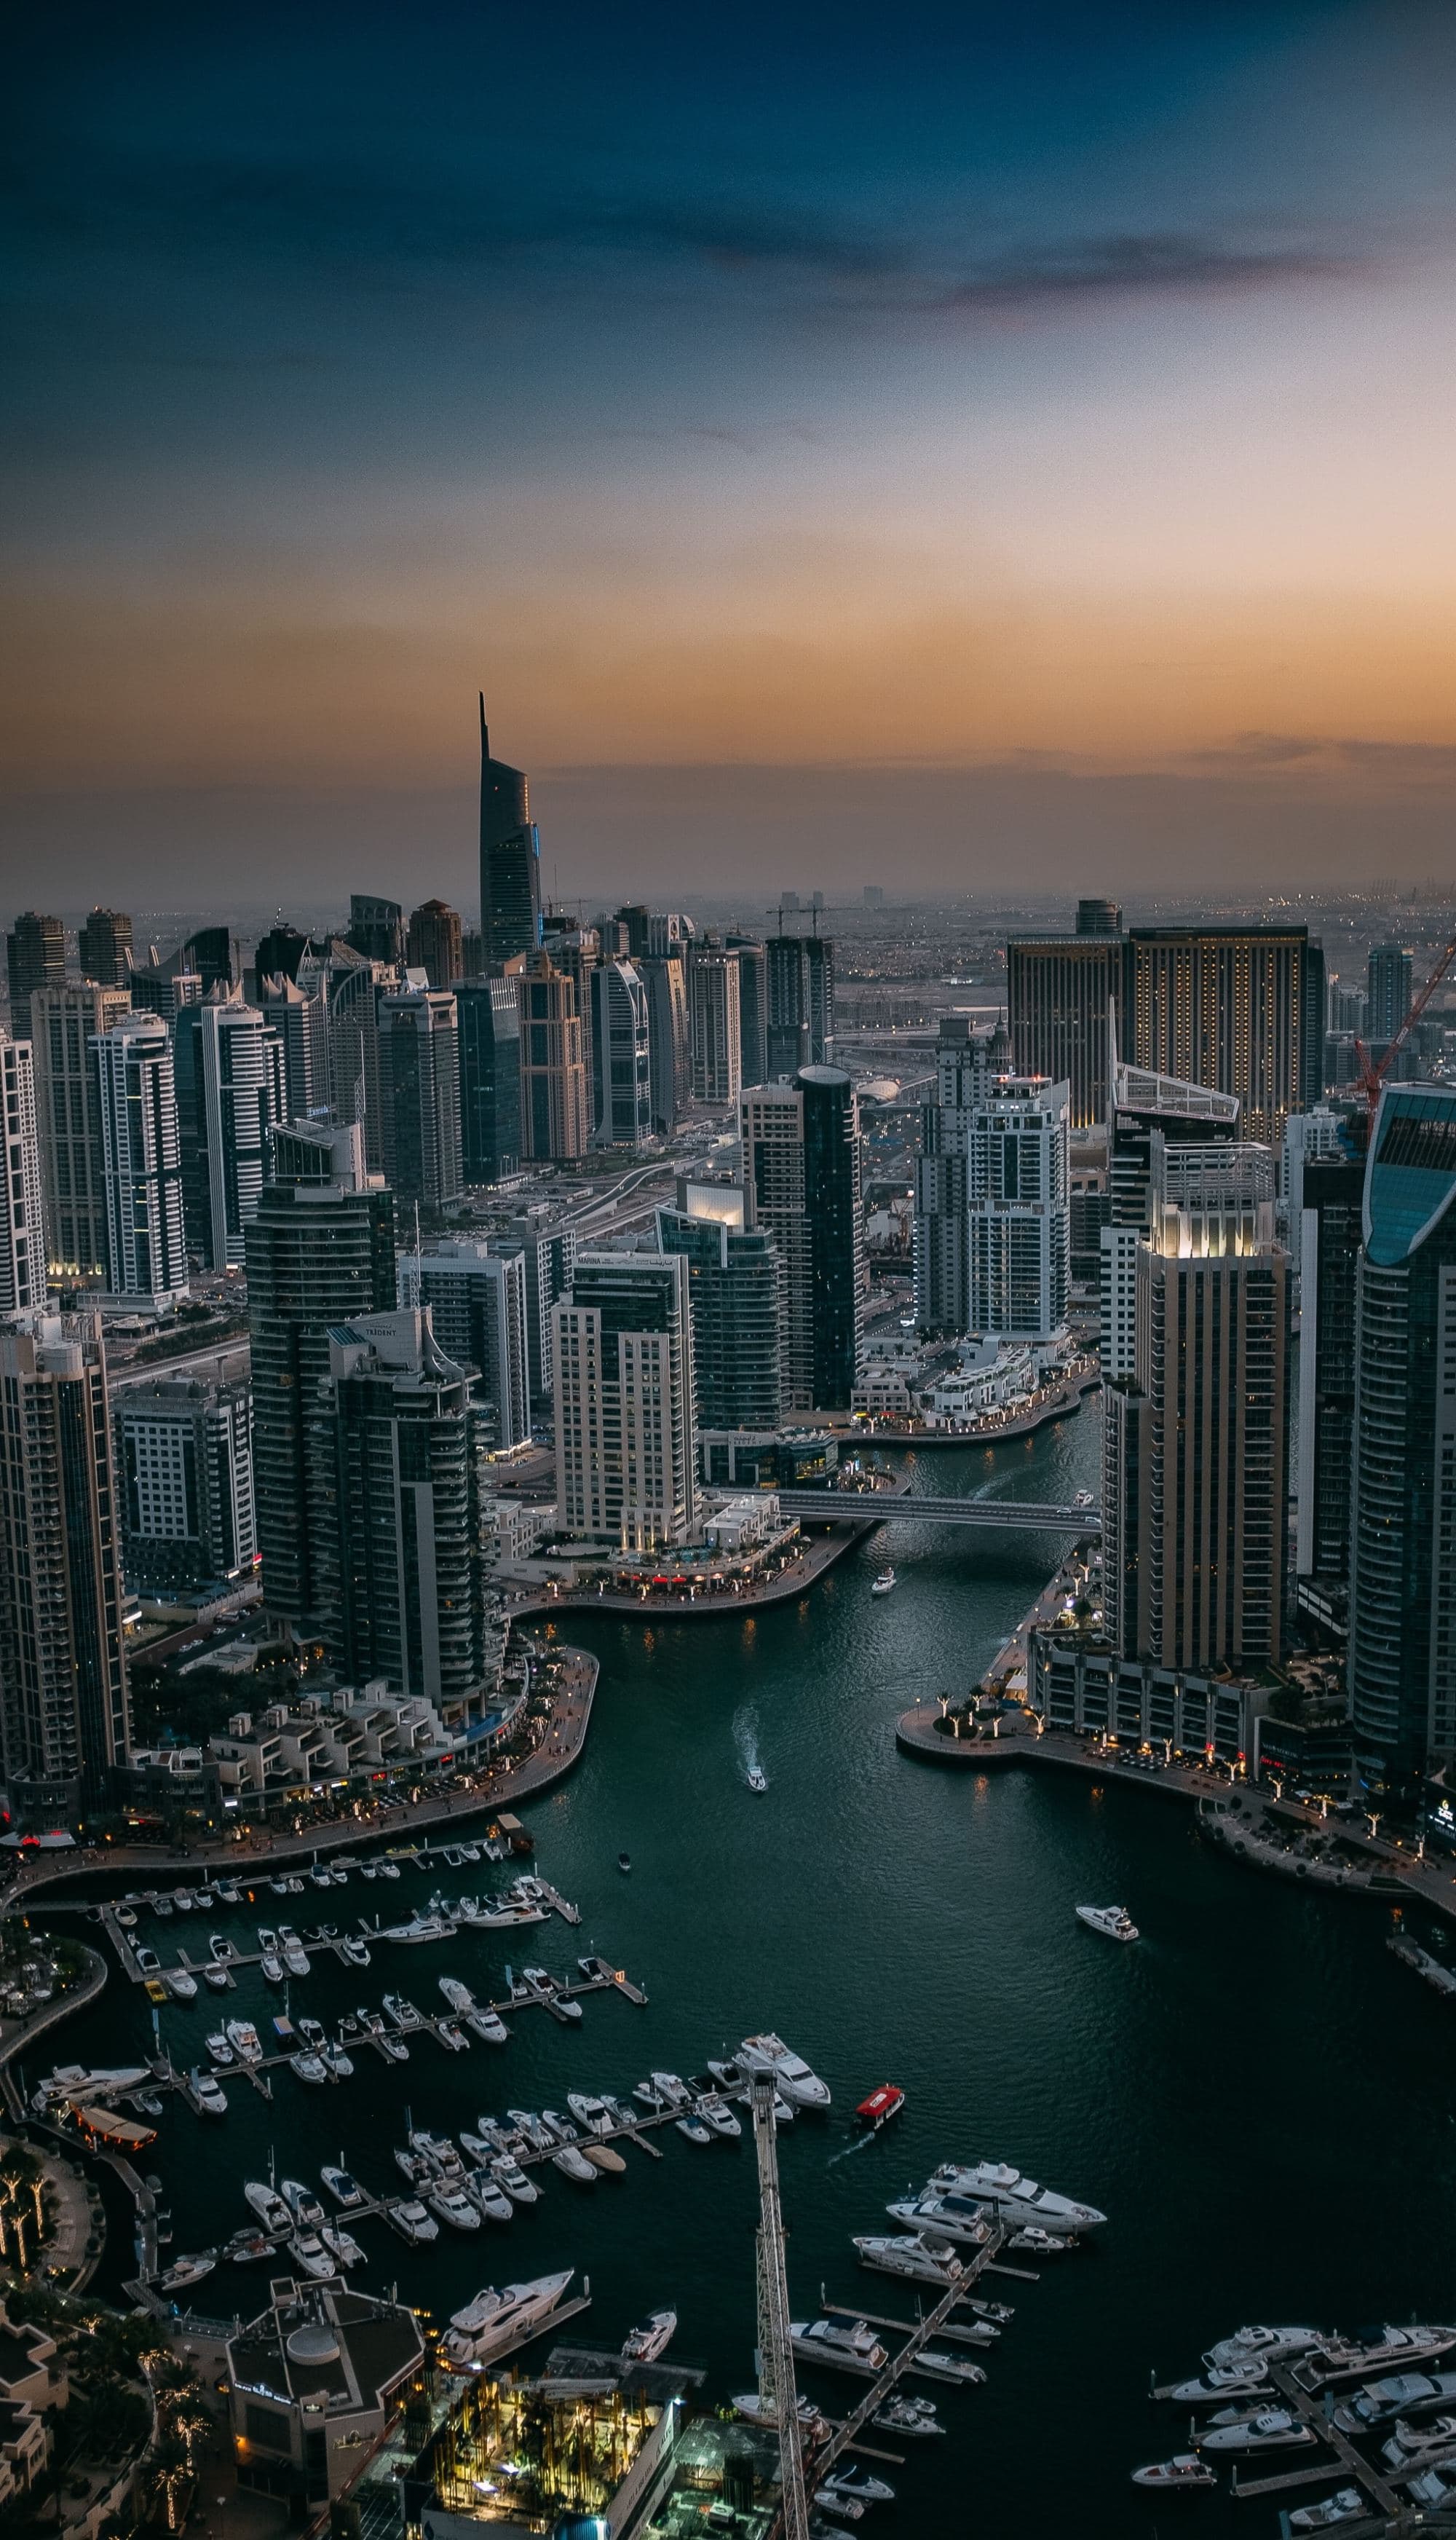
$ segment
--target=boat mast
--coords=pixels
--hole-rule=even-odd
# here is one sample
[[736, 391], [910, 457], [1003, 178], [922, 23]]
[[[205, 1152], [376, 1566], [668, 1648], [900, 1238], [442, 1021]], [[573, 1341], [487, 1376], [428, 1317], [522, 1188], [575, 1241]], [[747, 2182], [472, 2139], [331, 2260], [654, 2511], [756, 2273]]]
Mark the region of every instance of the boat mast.
[[792, 2341], [774, 2114], [776, 2086], [772, 2074], [753, 2078], [751, 2099], [762, 2212], [756, 2236], [759, 2394], [765, 2421], [778, 2423], [781, 2476], [781, 2528], [785, 2540], [807, 2540], [808, 2520]]

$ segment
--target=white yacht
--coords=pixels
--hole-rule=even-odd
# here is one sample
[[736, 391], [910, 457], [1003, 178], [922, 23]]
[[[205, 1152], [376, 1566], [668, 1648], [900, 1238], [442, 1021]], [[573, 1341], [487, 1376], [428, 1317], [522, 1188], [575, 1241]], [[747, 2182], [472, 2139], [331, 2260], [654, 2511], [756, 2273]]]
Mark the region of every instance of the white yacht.
[[275, 1951], [269, 1950], [262, 1954], [259, 1961], [262, 1974], [267, 1982], [277, 1985], [283, 1984], [285, 1980], [285, 1969], [281, 1958]]
[[576, 2183], [594, 2185], [598, 2172], [574, 2144], [563, 2144], [550, 2155], [555, 2166]]
[[1242, 2415], [1231, 2415], [1228, 2423], [1213, 2422], [1200, 2436], [1201, 2448], [1206, 2451], [1247, 2452], [1309, 2446], [1317, 2440], [1314, 2431], [1286, 2409], [1275, 2408]]
[[291, 1976], [298, 1978], [307, 1976], [311, 1970], [311, 1963], [302, 1942], [294, 1937], [282, 1941], [282, 1955], [284, 1967]]
[[343, 1939], [339, 1944], [341, 1952], [348, 1963], [357, 1968], [366, 1968], [371, 1964], [372, 1954], [366, 1942], [361, 1937], [351, 1936]]
[[922, 2349], [916, 2361], [915, 2370], [931, 2377], [953, 2383], [968, 2385], [984, 2384], [987, 2377], [985, 2369], [960, 2356], [927, 2348]]
[[935, 2403], [927, 2398], [898, 2394], [889, 2398], [873, 2417], [872, 2424], [883, 2431], [909, 2437], [944, 2435], [946, 2429], [936, 2414]]
[[295, 2222], [302, 2226], [313, 2229], [324, 2221], [323, 2209], [319, 2201], [304, 2182], [285, 2177], [280, 2183], [279, 2192]]
[[201, 2281], [213, 2272], [217, 2264], [216, 2253], [209, 2251], [179, 2257], [158, 2280], [158, 2291], [165, 2293], [173, 2293], [183, 2290]]
[[189, 2094], [199, 2114], [220, 2117], [226, 2115], [228, 2108], [227, 2096], [213, 2074], [194, 2067], [189, 2077]]
[[329, 2079], [328, 2069], [321, 2057], [311, 2049], [304, 2049], [289, 2058], [290, 2067], [301, 2081], [312, 2085], [325, 2084]]
[[1213, 2471], [1194, 2454], [1184, 2453], [1161, 2462], [1151, 2463], [1136, 2469], [1131, 2473], [1132, 2483], [1142, 2488], [1170, 2492], [1212, 2488], [1215, 2483]]
[[250, 2021], [240, 2019], [227, 2022], [225, 2033], [229, 2044], [240, 2061], [248, 2065], [256, 2065], [262, 2062], [263, 2048], [255, 2026]]
[[194, 2001], [197, 1994], [197, 1980], [187, 1969], [177, 1966], [167, 1971], [165, 1980], [171, 1993], [179, 2001]]
[[1456, 2342], [1456, 2328], [1441, 2324], [1412, 2324], [1408, 2326], [1384, 2325], [1348, 2340], [1332, 2339], [1321, 2348], [1314, 2362], [1322, 2372], [1345, 2372], [1390, 2364], [1416, 2366], [1445, 2355]]
[[432, 2242], [439, 2238], [439, 2224], [421, 2202], [408, 2198], [384, 2209], [386, 2218], [411, 2246]]
[[481, 2214], [459, 2188], [442, 2181], [427, 2192], [427, 2202], [433, 2213], [456, 2229], [474, 2231], [481, 2227]]
[[490, 2174], [515, 2204], [529, 2205], [538, 2201], [539, 2191], [511, 2153], [504, 2153], [496, 2156], [489, 2164]]
[[848, 2323], [824, 2317], [811, 2322], [790, 2322], [790, 2337], [797, 2356], [805, 2363], [816, 2363], [827, 2368], [844, 2370], [876, 2379], [888, 2360], [886, 2351], [864, 2320]]
[[1263, 2363], [1252, 2363], [1246, 2366], [1233, 2365], [1210, 2368], [1201, 2376], [1191, 2377], [1169, 2388], [1167, 2395], [1173, 2402], [1193, 2404], [1256, 2395], [1267, 2386], [1268, 2366]]
[[474, 2009], [474, 1996], [468, 1987], [457, 1979], [448, 1976], [441, 1976], [438, 1980], [440, 1990], [451, 2011], [461, 2016]]
[[768, 1789], [767, 1777], [760, 1767], [754, 1766], [749, 1768], [746, 1774], [746, 1783], [749, 1790], [759, 1795]]
[[741, 2121], [717, 2093], [707, 2093], [696, 2102], [696, 2113], [714, 2133], [725, 2139], [736, 2139], [741, 2137]]
[[973, 2200], [956, 2196], [938, 2196], [926, 2192], [919, 2196], [891, 2202], [886, 2209], [891, 2219], [908, 2226], [911, 2230], [965, 2246], [984, 2247], [994, 2234], [995, 2221], [987, 2208]]
[[632, 2330], [624, 2342], [621, 2352], [623, 2363], [650, 2364], [656, 2362], [665, 2351], [676, 2331], [677, 2315], [673, 2308], [663, 2308], [652, 2313], [646, 2323]]
[[315, 2231], [293, 2233], [288, 2243], [290, 2254], [297, 2266], [311, 2279], [321, 2280], [334, 2276], [337, 2264]]
[[600, 2097], [578, 2092], [570, 2092], [567, 2099], [567, 2106], [577, 2122], [590, 2134], [601, 2135], [612, 2131], [612, 2119]]
[[1088, 1928], [1114, 1940], [1125, 1943], [1137, 1940], [1140, 1935], [1125, 1907], [1118, 1905], [1102, 1907], [1078, 1905], [1075, 1910], [1077, 1919]]
[[910, 2235], [857, 2235], [853, 2242], [862, 2264], [878, 2271], [947, 2288], [964, 2274], [964, 2265], [948, 2242], [918, 2233]]
[[341, 2208], [348, 2210], [361, 2205], [367, 2201], [365, 2192], [349, 2170], [340, 2163], [323, 2165], [320, 2173], [324, 2184]]
[[1399, 2472], [1427, 2465], [1434, 2456], [1439, 2456], [1438, 2466], [1452, 2456], [1456, 2443], [1456, 2418], [1442, 2414], [1424, 2424], [1417, 2425], [1403, 2419], [1398, 2421], [1392, 2435], [1382, 2447], [1382, 2458], [1393, 2471]]
[[510, 2199], [482, 2165], [467, 2172], [464, 2181], [465, 2190], [476, 2204], [486, 2220], [500, 2223], [510, 2223], [514, 2218], [515, 2208]]
[[1287, 2517], [1291, 2533], [1314, 2531], [1355, 2518], [1366, 2512], [1367, 2506], [1358, 2487], [1346, 2487], [1328, 2498], [1291, 2511]]
[[245, 2181], [243, 2190], [245, 2201], [260, 2222], [265, 2232], [274, 2237], [286, 2234], [293, 2228], [293, 2219], [286, 2203], [272, 2186], [259, 2181]]
[[558, 2306], [575, 2272], [566, 2270], [500, 2290], [485, 2288], [468, 2303], [451, 2315], [451, 2326], [442, 2343], [445, 2356], [455, 2364], [477, 2364], [491, 2360], [508, 2347], [519, 2344], [544, 2326]]
[[1107, 2219], [1098, 2209], [1051, 2191], [1007, 2164], [984, 2161], [969, 2165], [941, 2164], [929, 2182], [930, 2194], [954, 2195], [980, 2201], [991, 2207], [999, 2218], [1020, 2224], [1036, 2224], [1057, 2233], [1082, 2233], [1100, 2226]]
[[1274, 2327], [1256, 2325], [1244, 2327], [1204, 2353], [1203, 2363], [1210, 2368], [1244, 2365], [1251, 2362], [1276, 2364], [1306, 2353], [1325, 2344], [1327, 2340], [1317, 2330], [1299, 2326]]
[[464, 2025], [483, 2042], [502, 2047], [508, 2043], [510, 2033], [500, 2015], [492, 2009], [478, 2006], [463, 2013]]
[[365, 2254], [360, 2245], [346, 2229], [336, 2222], [325, 2222], [318, 2227], [318, 2238], [337, 2266], [346, 2270], [365, 2264]]
[[866, 2467], [856, 2463], [838, 2465], [818, 2493], [818, 2498], [832, 2497], [853, 2499], [864, 2505], [894, 2502], [895, 2491], [888, 2483], [873, 2476]]
[[233, 2065], [235, 2061], [233, 2049], [225, 2033], [221, 2030], [209, 2034], [204, 2041], [207, 2052], [213, 2063], [225, 2068]]
[[[755, 2391], [733, 2396], [730, 2403], [736, 2414], [746, 2423], [762, 2427], [775, 2428], [778, 2422], [773, 2410], [766, 2410], [759, 2394]], [[797, 2401], [797, 2419], [806, 2438], [817, 2440], [827, 2434], [828, 2426], [821, 2414], [801, 2392]]]
[[877, 1575], [871, 1584], [870, 1595], [880, 1597], [892, 1592], [897, 1583], [895, 1569], [890, 1565]]
[[387, 1940], [407, 1944], [417, 1944], [434, 1941], [452, 1937], [455, 1929], [454, 1922], [442, 1916], [425, 1914], [413, 1916], [409, 1922], [385, 1928], [381, 1936]]
[[1342, 2431], [1356, 2434], [1367, 2433], [1416, 2409], [1422, 2413], [1456, 2403], [1456, 2373], [1429, 2374], [1408, 2373], [1384, 2377], [1363, 2385], [1357, 2394], [1336, 2408], [1333, 2421]]
[[825, 2112], [832, 2105], [829, 2087], [775, 2034], [771, 2032], [745, 2038], [738, 2048], [737, 2060], [750, 2077], [772, 2077], [781, 2097], [794, 2108]]

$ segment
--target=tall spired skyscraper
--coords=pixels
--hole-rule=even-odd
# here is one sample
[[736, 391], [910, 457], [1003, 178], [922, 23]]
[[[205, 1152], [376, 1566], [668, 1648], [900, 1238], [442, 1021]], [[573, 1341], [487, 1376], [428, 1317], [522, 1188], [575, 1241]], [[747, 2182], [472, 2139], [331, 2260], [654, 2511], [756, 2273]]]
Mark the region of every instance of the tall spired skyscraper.
[[542, 941], [538, 834], [529, 814], [527, 779], [523, 773], [491, 756], [483, 694], [480, 699], [481, 766], [480, 823], [481, 924], [485, 959], [490, 966], [535, 951]]

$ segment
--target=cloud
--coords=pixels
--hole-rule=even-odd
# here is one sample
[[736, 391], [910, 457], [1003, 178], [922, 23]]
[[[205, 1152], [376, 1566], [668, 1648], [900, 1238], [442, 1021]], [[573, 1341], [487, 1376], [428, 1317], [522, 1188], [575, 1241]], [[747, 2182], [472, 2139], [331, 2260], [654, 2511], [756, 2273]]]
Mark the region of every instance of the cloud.
[[1248, 731], [1234, 736], [1225, 743], [1177, 755], [1177, 766], [1214, 776], [1240, 772], [1295, 770], [1302, 775], [1368, 776], [1394, 788], [1449, 785], [1456, 776], [1456, 743], [1386, 741], [1357, 736], [1299, 736]]
[[1061, 300], [1246, 290], [1290, 282], [1328, 280], [1359, 267], [1363, 258], [1290, 243], [1250, 247], [1213, 238], [1172, 233], [1122, 233], [1101, 238], [1077, 239], [1033, 249], [1028, 254], [988, 261], [959, 278], [934, 305], [946, 311], [1025, 307]]

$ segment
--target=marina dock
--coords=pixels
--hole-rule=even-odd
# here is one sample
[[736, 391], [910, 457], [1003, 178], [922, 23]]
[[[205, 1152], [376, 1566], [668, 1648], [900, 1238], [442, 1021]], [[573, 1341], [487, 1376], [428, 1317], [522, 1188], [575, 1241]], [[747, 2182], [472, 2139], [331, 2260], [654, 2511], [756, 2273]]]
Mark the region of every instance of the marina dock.
[[[811, 2486], [822, 2480], [846, 2449], [854, 2447], [858, 2436], [890, 2395], [899, 2379], [915, 2369], [917, 2360], [935, 2335], [950, 2321], [957, 2306], [966, 2300], [976, 2280], [998, 2253], [1008, 2235], [1005, 2225], [998, 2225], [930, 2312], [914, 2324], [884, 2320], [870, 2323], [906, 2335], [906, 2345], [891, 2358], [863, 2400], [831, 2433], [827, 2444], [806, 2463], [806, 2482]], [[821, 2296], [821, 2313], [867, 2319], [867, 2313], [825, 2301]]]

